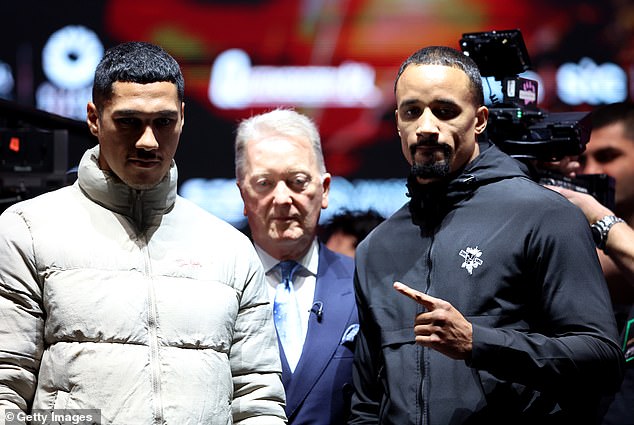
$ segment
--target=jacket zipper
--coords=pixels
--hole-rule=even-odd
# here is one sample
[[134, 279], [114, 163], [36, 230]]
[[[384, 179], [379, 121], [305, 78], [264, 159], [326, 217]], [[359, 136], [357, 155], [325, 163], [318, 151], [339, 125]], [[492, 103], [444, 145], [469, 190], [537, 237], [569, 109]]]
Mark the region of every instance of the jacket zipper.
[[134, 197], [132, 205], [132, 219], [139, 232], [144, 232], [144, 221], [142, 204], [142, 200], [143, 192], [136, 190], [132, 193], [134, 193]]
[[152, 405], [155, 424], [163, 424], [160, 373], [160, 364], [158, 342], [158, 332], [156, 298], [154, 282], [151, 276], [151, 268], [147, 244], [147, 241], [144, 241], [143, 250], [144, 257], [146, 264], [146, 276], [148, 280], [148, 318], [150, 359], [149, 360], [151, 375], [151, 381], [153, 396], [153, 401]]
[[[163, 424], [163, 422], [160, 375], [161, 373], [160, 368], [157, 315], [156, 298], [154, 283], [149, 252], [148, 243], [145, 233], [141, 233], [138, 238], [142, 241], [142, 252], [144, 260], [144, 273], [148, 283], [148, 327], [149, 333], [148, 340], [150, 373], [153, 398], [152, 406], [154, 421], [155, 424]], [[132, 207], [132, 216], [139, 232], [144, 232], [142, 200], [142, 191], [136, 191]]]
[[[421, 347], [423, 366], [423, 373], [420, 386], [420, 397], [419, 401], [422, 408], [420, 423], [424, 425], [429, 423], [428, 403], [426, 403], [425, 398], [428, 391], [429, 379], [429, 370], [430, 366], [429, 357], [429, 350], [425, 347]], [[432, 235], [427, 253], [427, 267], [426, 286], [424, 290], [424, 294], [428, 294], [431, 284], [431, 280], [432, 258], [431, 254], [434, 241], [434, 237]]]

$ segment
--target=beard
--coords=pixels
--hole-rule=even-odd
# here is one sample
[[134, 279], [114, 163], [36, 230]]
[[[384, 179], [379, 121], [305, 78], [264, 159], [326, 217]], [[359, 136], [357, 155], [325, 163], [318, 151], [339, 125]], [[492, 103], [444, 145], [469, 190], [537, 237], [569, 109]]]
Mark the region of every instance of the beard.
[[[421, 227], [421, 232], [431, 232], [441, 222], [447, 211], [447, 190], [449, 182], [454, 174], [450, 171], [450, 166], [454, 153], [450, 145], [421, 141], [410, 148], [413, 160], [407, 184], [408, 190], [408, 195], [412, 198], [409, 204], [413, 222]], [[420, 182], [421, 179], [428, 182]]]
[[[423, 179], [443, 179], [450, 175], [450, 165], [453, 154], [451, 146], [444, 144], [440, 144], [432, 146], [422, 144], [418, 144], [411, 147], [413, 162], [410, 173], [411, 176]], [[430, 151], [425, 155], [424, 162], [416, 162], [416, 153], [417, 147], [424, 147]]]

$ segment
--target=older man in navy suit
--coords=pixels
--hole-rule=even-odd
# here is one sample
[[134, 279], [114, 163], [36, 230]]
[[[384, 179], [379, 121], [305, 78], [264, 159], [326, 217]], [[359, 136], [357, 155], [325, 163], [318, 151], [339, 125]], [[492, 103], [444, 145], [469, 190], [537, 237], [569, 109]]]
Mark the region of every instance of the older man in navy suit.
[[282, 376], [287, 398], [286, 411], [290, 424], [344, 424], [347, 420], [352, 389], [351, 374], [355, 336], [358, 330], [358, 321], [353, 288], [353, 262], [351, 258], [332, 252], [317, 241], [316, 232], [321, 209], [327, 207], [331, 176], [326, 172], [318, 130], [310, 118], [291, 110], [277, 109], [240, 122], [237, 132], [235, 150], [237, 183], [240, 190], [254, 243], [265, 268], [278, 336], [282, 363]]

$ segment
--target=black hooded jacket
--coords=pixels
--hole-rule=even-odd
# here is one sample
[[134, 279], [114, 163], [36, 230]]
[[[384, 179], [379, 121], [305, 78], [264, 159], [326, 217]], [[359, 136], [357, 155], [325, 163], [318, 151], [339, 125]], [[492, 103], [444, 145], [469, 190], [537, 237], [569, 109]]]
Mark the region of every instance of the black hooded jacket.
[[[464, 424], [539, 424], [592, 423], [600, 394], [616, 390], [622, 378], [623, 360], [607, 290], [588, 224], [580, 211], [562, 196], [531, 181], [518, 162], [490, 145], [456, 177], [443, 187], [422, 190], [410, 182], [411, 201], [373, 231], [357, 248], [355, 286], [361, 325], [356, 347], [354, 373], [355, 392], [350, 424], [439, 425]], [[418, 290], [451, 303], [473, 325], [473, 349], [469, 361], [455, 360], [414, 343], [413, 318], [424, 309], [392, 288], [393, 281], [401, 281]]]

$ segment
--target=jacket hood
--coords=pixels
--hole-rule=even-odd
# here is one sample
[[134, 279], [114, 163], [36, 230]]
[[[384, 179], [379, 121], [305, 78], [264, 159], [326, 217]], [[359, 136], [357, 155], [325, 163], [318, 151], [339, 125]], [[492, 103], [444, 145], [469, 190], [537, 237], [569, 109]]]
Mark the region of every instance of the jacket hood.
[[98, 145], [85, 152], [80, 162], [78, 170], [78, 185], [88, 198], [94, 202], [112, 211], [123, 215], [130, 219], [136, 226], [138, 230], [143, 231], [158, 218], [167, 212], [173, 207], [177, 194], [177, 181], [178, 177], [177, 168], [173, 159], [169, 172], [157, 186], [146, 190], [136, 190], [123, 183], [117, 176], [110, 172], [100, 169], [98, 163], [100, 149]]
[[529, 177], [525, 170], [526, 166], [503, 152], [495, 145], [488, 143], [480, 143], [481, 154], [465, 167], [459, 177], [450, 182], [449, 188], [466, 184], [470, 186], [478, 186], [502, 179], [517, 177]]
[[528, 177], [523, 164], [504, 153], [494, 145], [486, 142], [480, 144], [480, 154], [455, 176], [449, 180], [422, 185], [411, 175], [408, 179], [407, 186], [411, 199], [409, 206], [414, 223], [420, 225], [433, 225], [438, 223], [447, 212], [461, 201], [469, 197], [478, 187], [504, 179], [518, 177]]

